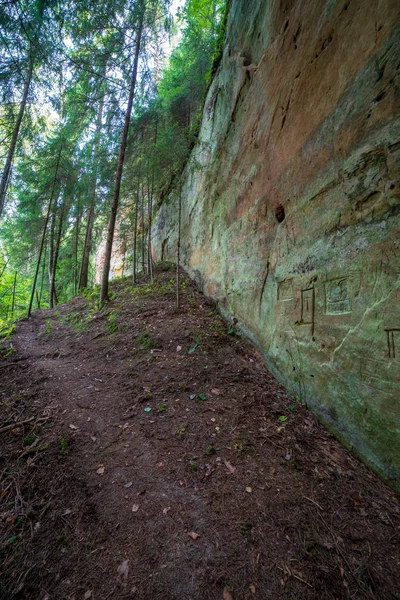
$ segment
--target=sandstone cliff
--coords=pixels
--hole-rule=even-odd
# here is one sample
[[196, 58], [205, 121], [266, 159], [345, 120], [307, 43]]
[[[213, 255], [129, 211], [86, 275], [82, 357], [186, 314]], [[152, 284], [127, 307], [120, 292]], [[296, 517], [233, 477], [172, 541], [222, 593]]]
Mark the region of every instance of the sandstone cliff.
[[[399, 3], [395, 0], [317, 0], [305, 3], [299, 0], [232, 0], [222, 61], [207, 96], [199, 140], [184, 174], [182, 201], [182, 265], [200, 282], [205, 293], [217, 300], [224, 314], [236, 317], [240, 328], [261, 347], [269, 368], [290, 390], [302, 397], [343, 442], [355, 449], [375, 470], [400, 489], [400, 408], [399, 203], [400, 145], [399, 92]], [[157, 258], [175, 258], [177, 199], [172, 195], [159, 211], [153, 236]]]

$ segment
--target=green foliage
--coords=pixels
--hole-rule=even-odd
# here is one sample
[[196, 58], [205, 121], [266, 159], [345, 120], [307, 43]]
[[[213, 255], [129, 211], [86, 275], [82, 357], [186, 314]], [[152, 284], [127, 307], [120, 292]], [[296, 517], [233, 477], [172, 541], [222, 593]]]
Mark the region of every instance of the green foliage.
[[67, 453], [69, 449], [71, 443], [69, 437], [66, 435], [61, 435], [59, 439], [59, 454], [64, 457]]
[[[66, 301], [82, 287], [91, 311], [98, 310], [98, 288], [88, 288], [94, 280], [94, 258], [108, 220], [120, 137], [133, 63], [132, 47], [138, 31], [139, 13], [144, 6], [144, 34], [128, 142], [118, 221], [122, 266], [114, 268], [117, 276], [133, 270], [133, 231], [136, 231], [136, 270], [144, 272], [146, 268], [150, 224], [155, 210], [180, 184], [180, 175], [197, 138], [205, 94], [218, 58], [224, 33], [225, 0], [187, 0], [179, 12], [174, 30], [167, 0], [116, 0], [100, 3], [90, 0], [61, 4], [51, 0], [6, 2], [0, 17], [0, 155], [6, 158], [29, 68], [33, 66], [32, 81], [19, 135], [1, 226], [0, 253], [0, 329], [10, 329], [14, 320], [24, 316], [29, 304], [34, 276], [39, 265], [32, 309], [47, 308], [49, 304]], [[135, 301], [142, 296], [175, 293], [173, 280], [166, 284], [154, 283], [133, 287], [132, 296]], [[78, 286], [85, 247], [88, 251], [88, 281]], [[172, 32], [175, 45], [169, 57], [163, 56], [166, 39]], [[86, 326], [87, 320], [76, 318], [69, 323], [78, 329]], [[117, 330], [117, 320], [109, 319], [110, 334]], [[55, 294], [49, 293], [51, 280], [55, 281]], [[17, 279], [14, 295], [13, 286], [16, 271]]]
[[213, 446], [212, 444], [208, 446], [205, 451], [205, 456], [210, 456], [214, 455], [217, 451], [217, 450], [214, 445]]
[[188, 425], [183, 424], [179, 424], [178, 426], [177, 435], [178, 439], [182, 439], [186, 432], [187, 426]]
[[121, 331], [123, 327], [119, 321], [118, 315], [115, 311], [111, 311], [108, 317], [107, 322], [107, 329], [109, 334], [113, 334], [119, 332], [117, 331]]
[[152, 349], [154, 349], [159, 348], [160, 344], [160, 342], [152, 337], [152, 335], [148, 332], [144, 332], [137, 337], [135, 341], [136, 345], [144, 352], [148, 352]]

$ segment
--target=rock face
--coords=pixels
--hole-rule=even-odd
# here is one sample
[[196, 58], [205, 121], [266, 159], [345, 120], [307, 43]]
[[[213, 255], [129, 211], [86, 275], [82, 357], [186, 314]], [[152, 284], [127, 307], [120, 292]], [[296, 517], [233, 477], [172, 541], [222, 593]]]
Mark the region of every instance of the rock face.
[[[388, 481], [400, 490], [400, 383], [399, 186], [400, 182], [399, 55], [399, 1], [379, 0], [373, 4], [358, 0], [279, 0], [232, 0], [223, 59], [207, 95], [199, 141], [184, 174], [182, 198], [182, 264], [209, 295], [217, 300], [224, 314], [236, 317], [239, 326], [262, 348], [268, 368], [293, 392], [306, 401], [328, 427]], [[159, 211], [153, 236], [157, 258], [174, 258], [177, 235], [177, 199], [172, 195]]]

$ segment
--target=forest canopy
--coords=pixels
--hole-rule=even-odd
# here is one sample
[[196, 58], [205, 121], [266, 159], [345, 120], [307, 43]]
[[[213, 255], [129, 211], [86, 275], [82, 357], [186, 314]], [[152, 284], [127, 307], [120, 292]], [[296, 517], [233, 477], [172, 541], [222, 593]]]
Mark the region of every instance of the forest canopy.
[[[50, 0], [8, 0], [0, 3], [0, 330], [9, 327], [15, 319], [37, 308], [52, 307], [93, 285], [102, 270], [101, 299], [107, 301], [112, 252], [117, 239], [121, 265], [113, 268], [113, 275], [131, 275], [135, 281], [139, 271], [152, 277], [151, 228], [155, 210], [168, 195], [179, 189], [182, 170], [197, 139], [205, 94], [222, 52], [226, 11], [224, 0], [187, 0], [178, 5], [170, 0], [77, 0], [60, 3]], [[104, 247], [104, 262], [94, 265], [100, 244]]]

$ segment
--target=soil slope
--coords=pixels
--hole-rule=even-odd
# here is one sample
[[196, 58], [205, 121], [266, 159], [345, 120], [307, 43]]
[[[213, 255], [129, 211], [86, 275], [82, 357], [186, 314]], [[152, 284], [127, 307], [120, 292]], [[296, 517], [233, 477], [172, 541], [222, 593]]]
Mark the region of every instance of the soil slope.
[[114, 283], [112, 302], [100, 313], [93, 299], [80, 297], [56, 309], [37, 312], [30, 321], [21, 322], [13, 338], [4, 344], [0, 363], [1, 451], [0, 516], [1, 520], [0, 597], [39, 600], [128, 599], [137, 600], [354, 599], [400, 599], [399, 503], [394, 494], [323, 429], [302, 403], [302, 398], [291, 398], [264, 367], [260, 354], [219, 317], [211, 303], [184, 277], [182, 284], [182, 309], [175, 309], [173, 271], [159, 270], [156, 283], [133, 286], [128, 279]]

